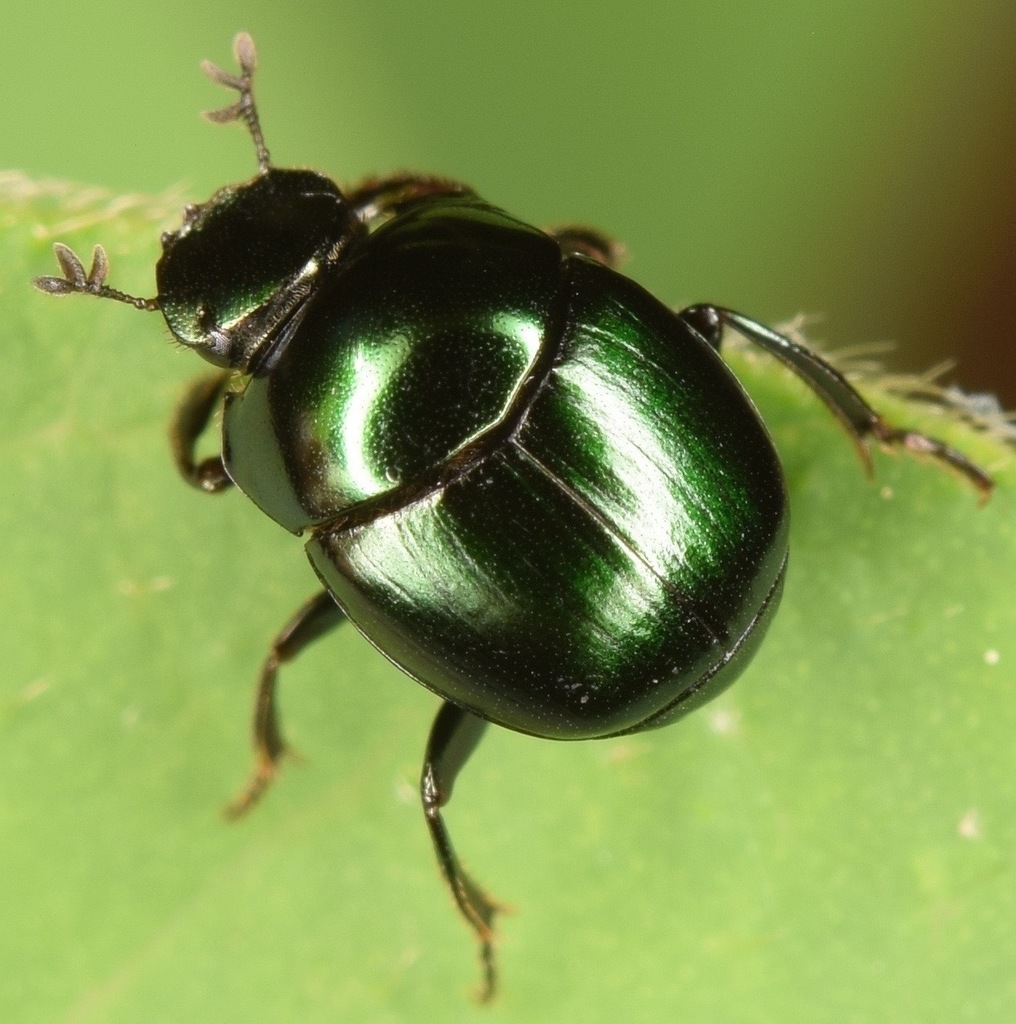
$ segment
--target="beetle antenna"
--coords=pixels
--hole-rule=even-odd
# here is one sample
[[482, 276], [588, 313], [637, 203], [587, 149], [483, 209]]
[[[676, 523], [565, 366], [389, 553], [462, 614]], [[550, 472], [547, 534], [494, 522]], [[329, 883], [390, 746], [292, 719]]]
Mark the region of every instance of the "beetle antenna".
[[40, 290], [48, 294], [63, 295], [76, 293], [89, 294], [125, 303], [143, 311], [156, 311], [160, 309], [158, 299], [132, 296], [104, 284], [109, 268], [108, 258], [101, 244], [94, 247], [91, 265], [87, 273], [81, 260], [68, 246], [58, 242], [53, 245], [56, 257], [64, 276], [60, 277], [43, 276], [35, 278], [33, 283]]
[[260, 173], [266, 173], [270, 168], [270, 156], [265, 144], [258, 116], [252, 88], [252, 81], [257, 62], [255, 45], [249, 33], [240, 31], [234, 39], [234, 55], [241, 71], [239, 76], [226, 72], [210, 61], [204, 61], [201, 66], [204, 73], [215, 82], [239, 92], [239, 99], [227, 107], [205, 112], [204, 116], [215, 124], [241, 120], [246, 124], [255, 146]]

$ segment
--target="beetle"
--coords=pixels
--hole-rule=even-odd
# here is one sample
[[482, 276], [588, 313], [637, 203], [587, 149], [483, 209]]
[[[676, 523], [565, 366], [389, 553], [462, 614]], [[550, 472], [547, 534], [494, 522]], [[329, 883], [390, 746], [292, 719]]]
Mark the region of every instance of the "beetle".
[[[163, 234], [155, 298], [130, 296], [107, 285], [108, 259], [96, 245], [89, 271], [66, 245], [54, 246], [63, 277], [39, 277], [34, 284], [51, 295], [86, 293], [162, 313], [174, 338], [219, 368], [188, 390], [171, 425], [171, 454], [185, 481], [210, 494], [236, 486], [279, 525], [306, 539], [306, 551], [322, 586], [274, 638], [259, 677], [253, 728], [256, 767], [229, 814], [242, 815], [265, 793], [287, 750], [276, 711], [277, 670], [315, 640], [348, 620], [389, 660], [442, 699], [426, 747], [419, 791], [442, 876], [479, 944], [483, 1000], [495, 992], [494, 924], [501, 907], [460, 865], [441, 814], [459, 773], [490, 723], [538, 737], [571, 740], [621, 736], [669, 724], [714, 697], [744, 671], [779, 605], [788, 559], [788, 504], [780, 461], [758, 413], [719, 353], [728, 328], [780, 360], [809, 385], [841, 421], [871, 475], [868, 442], [921, 454], [961, 474], [986, 500], [993, 480], [958, 451], [933, 438], [888, 424], [832, 365], [799, 343], [733, 310], [706, 303], [673, 312], [616, 269], [621, 248], [597, 230], [574, 226], [542, 231], [489, 204], [464, 183], [412, 173], [371, 179], [345, 191], [321, 173], [273, 166], [263, 137], [251, 86], [257, 60], [251, 36], [241, 32], [233, 42], [239, 75], [205, 63], [210, 78], [238, 93], [235, 103], [206, 116], [246, 124], [257, 154], [257, 174], [185, 209], [180, 228]], [[221, 409], [220, 454], [198, 460], [197, 444]]]

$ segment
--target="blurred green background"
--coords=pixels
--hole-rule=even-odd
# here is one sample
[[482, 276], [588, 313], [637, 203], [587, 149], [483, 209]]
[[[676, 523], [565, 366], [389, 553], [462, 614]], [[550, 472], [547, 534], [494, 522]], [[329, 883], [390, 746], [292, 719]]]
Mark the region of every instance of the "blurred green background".
[[131, 4], [116, 0], [5, 5], [0, 67], [4, 112], [0, 165], [135, 192], [185, 183], [197, 198], [253, 170], [251, 149], [240, 131], [213, 131], [195, 113], [226, 101], [195, 69], [201, 57], [228, 63], [232, 34], [242, 26], [253, 32], [262, 54], [259, 96], [269, 145], [278, 162], [314, 166], [343, 180], [395, 168], [422, 169], [468, 180], [490, 199], [538, 223], [585, 221], [599, 224], [630, 245], [632, 275], [673, 304], [709, 299], [773, 322], [804, 312], [823, 317], [810, 333], [835, 348], [890, 339], [898, 346], [892, 364], [916, 371], [951, 355], [960, 361], [956, 378], [970, 390], [992, 390], [1016, 405], [1016, 304], [1012, 303], [1016, 224], [1013, 157], [1016, 132], [1016, 6], [1007, 0], [943, 0], [901, 5], [872, 0], [816, 4], [807, 0], [549, 3], [533, 0], [498, 5], [442, 0], [430, 3], [246, 2]]
[[[227, 829], [215, 812], [242, 779], [252, 678], [267, 639], [314, 584], [295, 543], [236, 495], [216, 502], [188, 491], [172, 476], [162, 423], [194, 359], [158, 347], [162, 325], [116, 305], [48, 301], [23, 283], [54, 265], [34, 224], [64, 219], [46, 199], [0, 237], [7, 359], [0, 443], [4, 689], [0, 705], [0, 1019], [19, 1021], [339, 1020], [710, 1021], [1002, 1021], [1016, 1000], [1013, 854], [1016, 844], [1012, 458], [955, 436], [1007, 484], [983, 513], [961, 485], [910, 460], [877, 458], [877, 487], [866, 486], [843, 434], [814, 399], [752, 369], [750, 384], [779, 442], [794, 494], [794, 554], [784, 607], [752, 669], [716, 706], [671, 731], [601, 744], [546, 744], [494, 730], [461, 782], [449, 823], [468, 863], [520, 911], [504, 923], [504, 994], [482, 1019], [465, 994], [476, 973], [469, 938], [440, 888], [413, 787], [435, 699], [393, 671], [350, 632], [314, 649], [283, 681], [285, 722], [306, 760], [250, 820]], [[260, 46], [259, 103], [274, 159], [355, 177], [409, 167], [460, 177], [517, 214], [543, 224], [590, 220], [629, 244], [631, 274], [669, 302], [719, 301], [767, 321], [822, 313], [811, 333], [835, 348], [894, 338], [896, 365], [915, 370], [953, 354], [963, 386], [1015, 397], [1012, 350], [1016, 9], [1011, 3], [889, 3], [471, 4], [68, 3], [6, 4], [0, 41], [0, 166], [136, 193], [183, 185], [195, 200], [255, 169], [244, 132], [202, 123], [196, 112], [229, 102], [196, 68], [203, 57], [228, 66], [234, 31], [249, 28]], [[116, 284], [144, 291], [158, 231], [137, 211], [66, 235], [76, 247], [107, 241]]]

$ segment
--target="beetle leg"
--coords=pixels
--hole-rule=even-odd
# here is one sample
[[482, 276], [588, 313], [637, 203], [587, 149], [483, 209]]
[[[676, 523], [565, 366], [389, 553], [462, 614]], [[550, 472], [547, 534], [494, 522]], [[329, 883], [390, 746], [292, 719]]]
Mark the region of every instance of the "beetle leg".
[[384, 177], [366, 179], [345, 195], [346, 199], [362, 222], [367, 222], [382, 216], [395, 215], [404, 206], [419, 199], [466, 196], [474, 195], [473, 189], [464, 184], [450, 179], [407, 173]]
[[345, 616], [328, 591], [322, 591], [304, 604], [274, 639], [261, 671], [254, 709], [253, 732], [253, 745], [255, 753], [255, 767], [248, 784], [240, 795], [226, 807], [226, 816], [236, 818], [246, 813], [262, 796], [277, 774], [279, 760], [289, 751], [279, 728], [275, 699], [278, 668], [282, 664], [290, 661], [311, 643], [344, 621]]
[[616, 269], [624, 260], [627, 254], [624, 246], [596, 229], [578, 225], [567, 225], [546, 230], [566, 253], [586, 256], [612, 269]]
[[171, 422], [169, 434], [172, 456], [178, 471], [189, 484], [207, 493], [216, 493], [232, 485], [220, 455], [210, 457], [199, 462], [195, 462], [195, 449], [198, 441], [206, 429], [232, 375], [230, 370], [197, 379], [191, 384], [178, 406]]
[[887, 448], [898, 448], [912, 453], [929, 456], [966, 479], [977, 491], [982, 504], [989, 498], [994, 486], [992, 478], [960, 452], [935, 438], [911, 430], [894, 427], [870, 406], [839, 371], [816, 353], [762, 324], [733, 311], [709, 305], [685, 308], [679, 315], [719, 352], [724, 327], [728, 326], [778, 359], [804, 381], [825, 403], [841, 422], [851, 437], [869, 475], [872, 471], [871, 457], [865, 442], [871, 437]]
[[478, 997], [481, 1002], [490, 1001], [496, 990], [496, 967], [493, 948], [495, 915], [505, 909], [485, 893], [462, 868], [455, 853], [441, 815], [441, 809], [450, 799], [456, 778], [483, 735], [487, 722], [446, 701], [435, 718], [427, 745], [421, 780], [421, 797], [428, 827], [441, 870], [460, 912], [475, 932], [480, 945], [480, 958], [483, 975]]

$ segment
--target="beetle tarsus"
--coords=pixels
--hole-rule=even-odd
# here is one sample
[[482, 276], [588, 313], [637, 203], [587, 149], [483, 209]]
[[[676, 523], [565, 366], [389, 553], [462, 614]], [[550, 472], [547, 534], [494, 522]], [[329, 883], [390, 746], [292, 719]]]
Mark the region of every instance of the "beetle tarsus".
[[[495, 917], [509, 909], [489, 896], [461, 867], [440, 813], [440, 808], [448, 799], [430, 798], [424, 795], [424, 804], [426, 819], [440, 867], [459, 911], [473, 930], [479, 945], [481, 980], [476, 996], [478, 1002], [485, 1003], [493, 999], [497, 989], [497, 974], [495, 950]], [[425, 766], [424, 789], [428, 787], [427, 771], [430, 766]]]
[[289, 754], [288, 748], [284, 748], [275, 756], [259, 756], [254, 772], [243, 791], [224, 807], [223, 814], [227, 819], [236, 820], [246, 815], [259, 801], [274, 781], [279, 769], [279, 762], [282, 756]]
[[497, 914], [509, 910], [491, 897], [462, 869], [440, 811], [450, 800], [456, 777], [483, 736], [487, 722], [446, 701], [437, 714], [429, 737], [421, 779], [420, 792], [426, 820], [440, 868], [460, 912], [474, 932], [480, 947], [481, 984], [477, 994], [478, 1002], [488, 1002], [494, 997], [497, 987], [494, 922]]
[[943, 466], [957, 473], [977, 491], [980, 504], [984, 504], [991, 495], [994, 485], [992, 478], [964, 455], [938, 439], [908, 429], [895, 427], [885, 421], [855, 389], [841, 372], [812, 350], [760, 323], [731, 310], [700, 304], [684, 310], [680, 315], [700, 332], [713, 347], [720, 350], [722, 331], [719, 327], [728, 326], [778, 359], [805, 382], [839, 419], [851, 437], [868, 474], [872, 476], [872, 464], [866, 441], [871, 437], [884, 447], [930, 457]]
[[276, 777], [282, 758], [295, 756], [284, 740], [279, 724], [275, 700], [279, 666], [292, 660], [311, 643], [345, 621], [345, 616], [328, 591], [321, 591], [301, 606], [275, 638], [262, 667], [254, 707], [252, 738], [255, 755], [255, 766], [248, 784], [237, 798], [228, 804], [225, 811], [227, 818], [237, 818], [249, 811], [262, 797]]
[[871, 435], [885, 448], [902, 450], [920, 457], [929, 457], [957, 474], [973, 486], [978, 494], [979, 504], [984, 505], [990, 498], [994, 488], [994, 480], [978, 466], [956, 449], [933, 437], [906, 429], [895, 428], [876, 414], [870, 428]]
[[497, 973], [492, 938], [481, 941], [480, 958], [482, 977], [481, 983], [475, 994], [476, 1001], [483, 1004], [490, 1002], [494, 997], [497, 990]]

